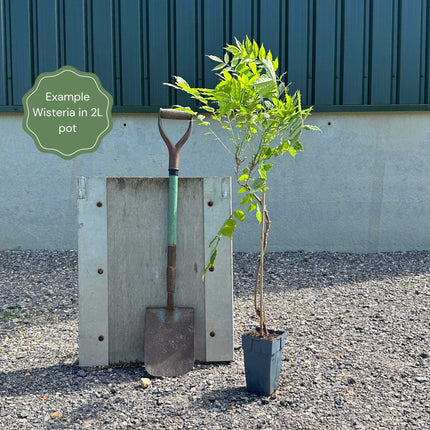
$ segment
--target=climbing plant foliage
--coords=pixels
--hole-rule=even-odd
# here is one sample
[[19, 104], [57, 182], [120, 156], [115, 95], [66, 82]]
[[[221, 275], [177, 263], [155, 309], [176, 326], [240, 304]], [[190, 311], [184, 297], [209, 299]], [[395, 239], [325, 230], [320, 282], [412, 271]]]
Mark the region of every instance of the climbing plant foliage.
[[[285, 74], [278, 76], [278, 59], [273, 57], [271, 51], [247, 38], [243, 41], [235, 40], [235, 45], [226, 45], [223, 59], [213, 55], [208, 57], [217, 63], [213, 70], [217, 72], [220, 79], [218, 84], [213, 88], [192, 88], [184, 78], [176, 76], [173, 84], [167, 84], [178, 90], [184, 91], [197, 101], [201, 108], [201, 112], [196, 112], [188, 107], [176, 107], [185, 110], [196, 116], [198, 124], [207, 127], [208, 131], [225, 149], [233, 157], [236, 180], [239, 185], [238, 192], [241, 196], [240, 204], [224, 222], [211, 243], [211, 256], [207, 264], [205, 272], [215, 263], [218, 245], [223, 235], [231, 239], [238, 222], [244, 221], [247, 215], [253, 213], [259, 222], [266, 220], [265, 234], [262, 238], [265, 250], [270, 220], [266, 205], [262, 201], [262, 194], [267, 188], [268, 175], [278, 157], [284, 154], [295, 156], [297, 152], [304, 150], [301, 141], [302, 130], [318, 130], [317, 126], [303, 124], [313, 108], [302, 108], [300, 92], [290, 93], [284, 81]], [[219, 124], [223, 132], [217, 132], [213, 126], [214, 122]]]

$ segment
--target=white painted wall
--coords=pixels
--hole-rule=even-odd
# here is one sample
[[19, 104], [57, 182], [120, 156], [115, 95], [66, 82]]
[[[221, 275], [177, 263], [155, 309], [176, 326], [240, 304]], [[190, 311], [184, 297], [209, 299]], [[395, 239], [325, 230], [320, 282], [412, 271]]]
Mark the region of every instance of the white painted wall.
[[[305, 151], [294, 158], [286, 155], [276, 167], [269, 182], [268, 201], [272, 222], [269, 250], [327, 250], [363, 252], [430, 249], [430, 112], [396, 112], [392, 113], [315, 113], [308, 122], [320, 126], [322, 133], [307, 133], [304, 138]], [[114, 128], [103, 140], [96, 153], [81, 155], [68, 162], [55, 155], [38, 152], [33, 140], [22, 129], [22, 114], [0, 113], [1, 146], [0, 165], [0, 249], [77, 249], [76, 176], [167, 176], [167, 151], [159, 135], [155, 114], [114, 114]], [[205, 130], [196, 127], [181, 154], [181, 176], [228, 176], [232, 173], [229, 157], [212, 138], [204, 135]], [[251, 228], [257, 224], [253, 218], [238, 228], [234, 243], [235, 251], [258, 250], [258, 231]], [[168, 134], [179, 138], [183, 131], [175, 121], [175, 130], [169, 129]]]

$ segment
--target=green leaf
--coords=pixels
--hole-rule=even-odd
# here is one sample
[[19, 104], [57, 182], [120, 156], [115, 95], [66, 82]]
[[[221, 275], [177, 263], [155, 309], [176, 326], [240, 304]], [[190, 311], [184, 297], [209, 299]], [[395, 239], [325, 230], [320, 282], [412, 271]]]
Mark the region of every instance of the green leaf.
[[211, 113], [215, 113], [213, 112], [215, 111], [213, 107], [205, 105], [200, 107], [202, 108], [202, 109]]
[[222, 64], [223, 60], [222, 59], [214, 55], [207, 55], [207, 57], [214, 61], [219, 62], [221, 62]]
[[260, 60], [261, 60], [266, 57], [266, 52], [263, 44], [262, 44], [259, 51], [259, 56]]
[[249, 175], [248, 174], [245, 174], [241, 175], [238, 179], [239, 182], [247, 181], [249, 177]]
[[189, 85], [187, 81], [181, 77], [179, 76], [174, 76], [175, 80], [177, 84], [181, 83], [184, 84], [189, 87]]
[[259, 53], [259, 49], [258, 45], [254, 39], [253, 41], [252, 48], [252, 52], [255, 57], [258, 57]]
[[251, 212], [257, 208], [257, 203], [253, 202], [249, 205], [249, 206], [247, 210], [249, 212]]
[[232, 76], [231, 75], [228, 71], [224, 70], [223, 75], [226, 81], [232, 80]]
[[216, 65], [213, 69], [212, 67], [212, 71], [215, 71], [223, 69], [226, 67], [224, 63], [223, 63]]
[[251, 52], [252, 48], [252, 44], [248, 36], [247, 35], [245, 43], [246, 49], [249, 52]]
[[243, 187], [242, 187], [236, 192], [239, 194], [240, 194], [244, 193], [248, 191], [247, 188]]
[[202, 280], [204, 280], [207, 273], [212, 266], [214, 266], [217, 254], [217, 247], [219, 243], [220, 239], [220, 235], [218, 234], [211, 242], [211, 246], [215, 241], [216, 243], [214, 248], [211, 252], [211, 255], [209, 260], [206, 266], [202, 276]]
[[303, 151], [303, 147], [301, 143], [297, 141], [296, 142], [292, 142], [292, 144], [293, 148], [297, 151]]
[[236, 221], [231, 218], [230, 218], [226, 220], [220, 230], [220, 233], [225, 236], [231, 239], [232, 239], [233, 233], [236, 227]]
[[256, 208], [257, 209], [256, 216], [257, 219], [260, 224], [262, 221], [262, 214], [260, 209], [258, 205]]
[[239, 210], [235, 210], [233, 214], [235, 217], [236, 218], [240, 221], [244, 221], [245, 217], [245, 215], [243, 211]]
[[268, 159], [273, 156], [276, 152], [276, 148], [271, 148], [267, 147], [266, 149], [265, 147], [264, 154], [265, 158]]
[[267, 178], [266, 171], [264, 169], [263, 164], [261, 164], [258, 169], [261, 179], [262, 179], [266, 180]]
[[303, 126], [302, 122], [299, 118], [299, 120], [296, 120], [296, 122], [291, 129], [290, 134], [290, 136], [295, 136], [290, 139], [294, 139], [297, 134], [301, 133], [301, 130], [300, 130]]
[[216, 248], [212, 250], [210, 258], [209, 263], [211, 266], [213, 265], [216, 259], [217, 254], [217, 250]]
[[267, 60], [263, 59], [262, 62], [264, 65], [266, 69], [268, 74], [273, 81], [276, 82], [276, 73], [274, 69], [273, 64], [270, 60]]
[[265, 183], [265, 179], [261, 178], [258, 178], [254, 180], [251, 186], [250, 193], [254, 193], [258, 191], [261, 187], [263, 187]]
[[252, 194], [247, 194], [249, 195], [244, 196], [240, 202], [240, 205], [243, 205], [248, 203], [252, 201], [254, 198]]
[[319, 131], [321, 131], [319, 127], [318, 126], [310, 125], [305, 125], [302, 127], [306, 130]]
[[194, 116], [197, 115], [197, 112], [194, 111], [190, 108], [189, 107], [175, 106], [174, 110], [181, 111], [189, 113]]
[[271, 78], [267, 76], [261, 76], [261, 77], [257, 79], [254, 83], [255, 86], [259, 91], [262, 96], [266, 98], [274, 96], [273, 95], [273, 94], [277, 89], [276, 81], [275, 81]]
[[273, 165], [273, 163], [269, 164], [264, 164], [263, 167], [266, 172], [270, 171]]
[[280, 96], [281, 96], [285, 93], [286, 89], [286, 87], [284, 83], [282, 81], [278, 86], [278, 91]]

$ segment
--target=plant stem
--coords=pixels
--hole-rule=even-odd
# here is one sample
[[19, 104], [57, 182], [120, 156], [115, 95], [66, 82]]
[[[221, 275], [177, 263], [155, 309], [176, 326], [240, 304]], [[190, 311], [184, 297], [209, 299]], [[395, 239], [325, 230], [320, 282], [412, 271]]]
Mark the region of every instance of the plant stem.
[[264, 264], [265, 242], [265, 217], [264, 215], [266, 210], [265, 203], [265, 189], [263, 185], [261, 198], [262, 214], [263, 214], [261, 222], [260, 248], [259, 276], [259, 294], [260, 302], [259, 306], [260, 326], [260, 336], [264, 337], [263, 336], [267, 334], [267, 330], [266, 325], [264, 319], [264, 307], [263, 286]]
[[[263, 240], [260, 244], [260, 259], [258, 264], [255, 278], [254, 293], [254, 307], [257, 315], [260, 319], [260, 327], [262, 327], [260, 332], [261, 336], [268, 334], [267, 325], [265, 321], [264, 314], [261, 310], [261, 306], [262, 296], [260, 293], [260, 287], [263, 283], [263, 275], [264, 257], [266, 246], [267, 248], [268, 235], [270, 228], [271, 222], [267, 208], [264, 200], [264, 210], [263, 205], [262, 197], [255, 195], [256, 200], [260, 206], [265, 222], [265, 226], [262, 225], [262, 231], [264, 228]], [[261, 244], [263, 244], [262, 250], [263, 259], [261, 259]], [[263, 323], [261, 323], [261, 315], [262, 317]], [[262, 222], [263, 225], [263, 219]]]
[[216, 133], [210, 126], [207, 126], [209, 130], [209, 133], [213, 135], [216, 141], [220, 142], [220, 143], [227, 152], [232, 156], [233, 156], [233, 154], [231, 150], [230, 150]]

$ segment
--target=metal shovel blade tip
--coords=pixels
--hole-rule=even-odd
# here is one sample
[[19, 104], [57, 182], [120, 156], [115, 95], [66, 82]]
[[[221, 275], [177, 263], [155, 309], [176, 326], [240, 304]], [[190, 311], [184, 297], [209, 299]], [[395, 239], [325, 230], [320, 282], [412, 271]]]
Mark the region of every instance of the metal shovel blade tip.
[[175, 307], [172, 311], [162, 307], [147, 307], [145, 317], [144, 358], [146, 371], [153, 376], [164, 376], [171, 377], [183, 375], [192, 369], [194, 365], [194, 309], [187, 307]]

